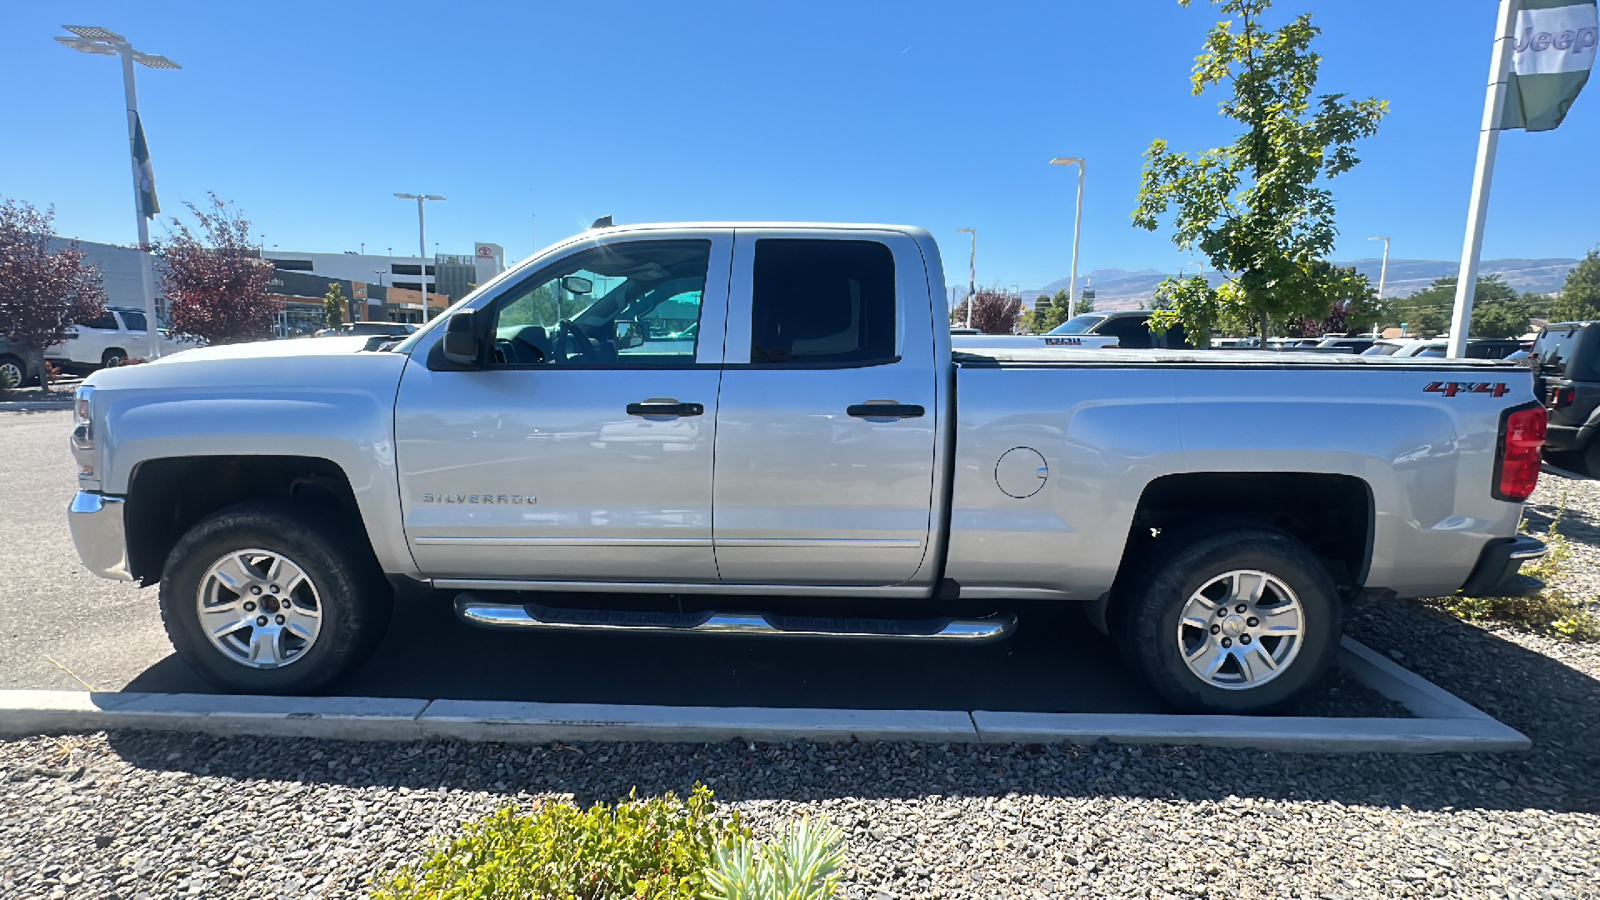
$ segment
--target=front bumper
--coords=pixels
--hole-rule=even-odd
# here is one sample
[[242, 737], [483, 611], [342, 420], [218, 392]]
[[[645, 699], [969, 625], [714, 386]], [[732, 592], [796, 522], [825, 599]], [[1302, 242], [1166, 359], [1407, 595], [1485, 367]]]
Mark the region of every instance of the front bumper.
[[125, 498], [80, 490], [75, 495], [68, 509], [69, 526], [80, 559], [91, 572], [102, 577], [118, 580], [134, 581], [129, 564], [124, 521]]
[[1521, 564], [1544, 557], [1547, 545], [1537, 539], [1520, 533], [1516, 537], [1493, 540], [1484, 547], [1474, 570], [1460, 590], [1462, 595], [1481, 597], [1525, 596], [1543, 587], [1542, 583], [1531, 577], [1518, 577]]

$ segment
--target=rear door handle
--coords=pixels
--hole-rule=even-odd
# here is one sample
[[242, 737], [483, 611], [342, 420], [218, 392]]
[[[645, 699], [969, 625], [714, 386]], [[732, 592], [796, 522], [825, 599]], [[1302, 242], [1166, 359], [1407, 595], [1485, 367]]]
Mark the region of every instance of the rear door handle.
[[668, 417], [699, 416], [704, 414], [703, 405], [698, 403], [681, 403], [672, 399], [652, 399], [641, 402], [627, 404], [626, 411], [628, 415], [647, 417]]
[[852, 417], [871, 419], [894, 419], [922, 417], [925, 413], [924, 407], [919, 405], [883, 403], [868, 403], [849, 406], [846, 413]]

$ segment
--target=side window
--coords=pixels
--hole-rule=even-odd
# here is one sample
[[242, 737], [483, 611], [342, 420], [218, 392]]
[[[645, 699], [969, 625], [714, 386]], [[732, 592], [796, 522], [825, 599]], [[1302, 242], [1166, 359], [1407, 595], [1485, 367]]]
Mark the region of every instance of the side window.
[[566, 257], [500, 297], [492, 309], [492, 365], [512, 367], [562, 365], [643, 366], [692, 364], [695, 358], [702, 297], [712, 244], [704, 240], [642, 241], [602, 245]]
[[796, 363], [858, 365], [891, 362], [896, 356], [896, 304], [893, 254], [885, 244], [871, 241], [787, 239], [762, 239], [756, 243], [753, 275], [751, 364]]
[[144, 312], [130, 311], [122, 311], [120, 315], [128, 331], [147, 331], [147, 324]]
[[1145, 319], [1130, 316], [1113, 319], [1100, 329], [1098, 333], [1119, 338], [1119, 349], [1148, 349], [1152, 347], [1152, 336]]
[[78, 323], [84, 327], [97, 329], [110, 330], [117, 330], [118, 326], [113, 314], [109, 311], [105, 311], [99, 316], [90, 320]]

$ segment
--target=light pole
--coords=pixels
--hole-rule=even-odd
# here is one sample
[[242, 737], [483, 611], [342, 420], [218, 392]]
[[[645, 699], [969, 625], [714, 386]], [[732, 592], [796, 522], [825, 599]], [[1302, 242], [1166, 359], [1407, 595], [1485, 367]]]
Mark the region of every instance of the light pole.
[[1388, 236], [1368, 238], [1372, 241], [1382, 241], [1384, 244], [1384, 248], [1380, 273], [1380, 283], [1378, 291], [1380, 300], [1383, 298], [1385, 289], [1387, 265], [1389, 258], [1391, 239]]
[[413, 199], [417, 201], [419, 221], [419, 254], [421, 258], [420, 281], [423, 309], [427, 309], [427, 292], [426, 271], [427, 265], [424, 208], [425, 201], [445, 201], [442, 196], [423, 194], [395, 193], [395, 197], [403, 199]]
[[966, 304], [966, 313], [964, 327], [971, 328], [973, 306], [975, 302], [975, 256], [976, 230], [972, 228], [958, 228], [957, 233], [968, 233], [971, 237], [971, 249], [969, 259], [969, 289]]
[[84, 26], [62, 26], [75, 36], [56, 36], [55, 41], [78, 51], [96, 55], [119, 56], [122, 62], [140, 256], [144, 306], [147, 320], [148, 358], [160, 357], [159, 326], [150, 253], [148, 221], [160, 212], [154, 188], [153, 174], [137, 110], [134, 70], [134, 63], [156, 69], [181, 69], [178, 64], [165, 56], [148, 54], [135, 50], [123, 35], [104, 28]]
[[1068, 302], [1068, 319], [1072, 318], [1075, 310], [1076, 283], [1080, 238], [1086, 163], [1084, 159], [1079, 157], [1058, 157], [1050, 160], [1050, 165], [1077, 165], [1079, 169], [1072, 258]]

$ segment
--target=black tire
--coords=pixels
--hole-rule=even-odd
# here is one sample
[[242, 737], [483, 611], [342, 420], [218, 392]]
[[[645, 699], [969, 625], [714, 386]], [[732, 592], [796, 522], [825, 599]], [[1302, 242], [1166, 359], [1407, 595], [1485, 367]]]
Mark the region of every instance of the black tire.
[[1591, 439], [1582, 451], [1579, 466], [1564, 466], [1591, 478], [1600, 478], [1600, 440]]
[[101, 368], [111, 368], [119, 366], [126, 360], [127, 356], [126, 351], [121, 348], [112, 347], [105, 350], [102, 355]]
[[[1135, 579], [1119, 602], [1116, 636], [1122, 655], [1168, 703], [1186, 712], [1241, 714], [1268, 711], [1291, 700], [1323, 676], [1334, 658], [1340, 635], [1341, 607], [1335, 584], [1319, 561], [1301, 542], [1282, 532], [1260, 527], [1198, 530], [1164, 538], [1144, 577]], [[1236, 570], [1262, 571], [1281, 581], [1293, 593], [1301, 606], [1301, 630], [1298, 650], [1281, 670], [1255, 687], [1219, 687], [1191, 671], [1183, 656], [1178, 622], [1189, 599], [1215, 578]], [[1256, 638], [1261, 650], [1278, 646], [1281, 638]], [[1236, 661], [1224, 664], [1223, 678], [1241, 670]], [[1245, 650], [1241, 643], [1234, 652]]]
[[[331, 523], [299, 507], [281, 502], [250, 502], [225, 509], [197, 523], [176, 544], [166, 560], [160, 588], [161, 620], [178, 655], [208, 679], [227, 689], [244, 693], [296, 694], [314, 692], [350, 671], [367, 657], [385, 633], [392, 608], [392, 592], [370, 552]], [[299, 655], [276, 668], [254, 668], [230, 656], [207, 637], [200, 620], [199, 601], [202, 580], [213, 565], [231, 553], [246, 549], [257, 549], [283, 555], [301, 569], [314, 587], [320, 604], [320, 632]]]

